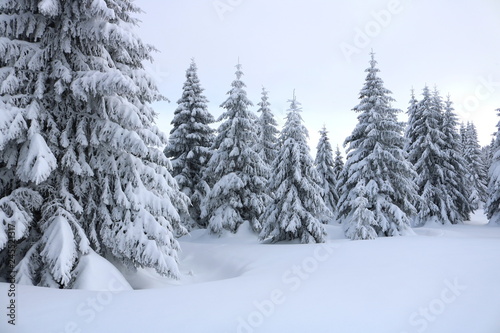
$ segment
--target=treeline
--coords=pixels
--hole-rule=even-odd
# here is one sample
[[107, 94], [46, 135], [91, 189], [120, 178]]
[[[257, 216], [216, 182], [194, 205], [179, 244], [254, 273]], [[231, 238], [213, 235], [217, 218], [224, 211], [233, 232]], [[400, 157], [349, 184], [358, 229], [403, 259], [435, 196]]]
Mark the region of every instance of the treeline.
[[408, 111], [408, 124], [398, 122], [398, 114], [403, 111], [391, 107], [391, 92], [385, 88], [372, 53], [365, 83], [360, 93], [360, 103], [352, 109], [358, 113], [358, 123], [353, 132], [345, 141], [347, 154], [345, 166], [338, 146], [334, 157], [326, 128], [321, 129], [315, 162], [311, 159], [307, 141], [308, 133], [300, 115], [301, 107], [293, 93], [284, 127], [279, 132], [268, 99], [268, 93], [264, 88], [256, 115], [251, 110], [252, 104], [247, 98], [242, 76], [241, 65], [237, 65], [236, 77], [226, 101], [220, 106], [226, 110], [217, 121], [221, 123], [215, 133], [209, 125], [216, 122], [208, 110], [194, 60], [186, 73], [183, 94], [175, 111], [169, 143], [165, 150], [165, 155], [173, 161], [173, 175], [182, 190], [191, 200], [190, 214], [182, 219], [187, 228], [208, 228], [212, 234], [221, 235], [224, 230], [235, 232], [240, 225], [247, 222], [263, 242], [298, 239], [302, 242], [322, 242], [326, 238], [323, 224], [335, 221], [344, 225], [346, 236], [352, 239], [369, 239], [381, 236], [394, 236], [412, 233], [411, 227], [421, 226], [430, 221], [446, 224], [457, 224], [469, 219], [470, 214], [488, 199], [487, 182], [487, 170], [491, 162], [491, 152], [489, 148], [482, 150], [478, 143], [477, 131], [473, 123], [459, 124], [449, 96], [444, 101], [437, 89], [424, 88], [420, 100], [412, 93]]

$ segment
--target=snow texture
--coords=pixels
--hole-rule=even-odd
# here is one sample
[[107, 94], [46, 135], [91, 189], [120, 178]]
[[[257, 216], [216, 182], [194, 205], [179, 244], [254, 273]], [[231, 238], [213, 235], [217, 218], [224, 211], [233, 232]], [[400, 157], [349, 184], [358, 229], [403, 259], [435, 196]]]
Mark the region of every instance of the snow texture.
[[[500, 311], [498, 282], [500, 278], [500, 228], [487, 225], [486, 217], [479, 210], [472, 218], [470, 225], [449, 225], [431, 224], [415, 230], [418, 236], [382, 238], [367, 242], [345, 241], [341, 226], [325, 225], [329, 235], [325, 243], [304, 245], [290, 244], [260, 245], [249, 225], [243, 225], [236, 233], [215, 239], [205, 230], [196, 230], [179, 240], [182, 247], [180, 265], [182, 280], [173, 280], [159, 277], [146, 268], [126, 277], [138, 290], [132, 290], [120, 285], [115, 271], [92, 254], [83, 257], [81, 267], [92, 270], [78, 275], [78, 285], [89, 287], [78, 291], [41, 288], [21, 285], [16, 287], [17, 301], [20, 310], [15, 331], [45, 333], [75, 331], [102, 333], [112, 330], [119, 332], [156, 332], [166, 327], [173, 332], [240, 332], [342, 332], [349, 333], [366, 332], [375, 333], [424, 331], [428, 333], [458, 332], [495, 333], [500, 326], [498, 315]], [[0, 320], [0, 332], [12, 332], [6, 320]], [[0, 294], [8, 295], [9, 284], [0, 282]]]

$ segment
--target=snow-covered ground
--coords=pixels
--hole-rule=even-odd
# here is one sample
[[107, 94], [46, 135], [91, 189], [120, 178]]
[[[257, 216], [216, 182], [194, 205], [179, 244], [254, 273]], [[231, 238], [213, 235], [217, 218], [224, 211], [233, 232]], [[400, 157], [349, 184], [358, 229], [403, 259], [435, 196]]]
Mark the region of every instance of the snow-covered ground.
[[[445, 226], [433, 225], [415, 229], [417, 236], [378, 239], [371, 241], [352, 241], [344, 239], [340, 226], [327, 226], [329, 237], [327, 244], [311, 245], [289, 244], [260, 244], [246, 225], [236, 234], [214, 239], [201, 230], [181, 239], [181, 269], [184, 279], [175, 281], [160, 278], [148, 270], [126, 275], [124, 280], [120, 273], [94, 253], [81, 263], [78, 281], [79, 290], [61, 290], [23, 286], [16, 286], [16, 327], [9, 326], [4, 313], [0, 322], [0, 332], [48, 332], [52, 333], [75, 332], [245, 332], [312, 332], [411, 333], [415, 332], [500, 333], [500, 227], [485, 225], [485, 216], [479, 211], [468, 225]], [[2, 307], [6, 313], [8, 285], [1, 282]]]

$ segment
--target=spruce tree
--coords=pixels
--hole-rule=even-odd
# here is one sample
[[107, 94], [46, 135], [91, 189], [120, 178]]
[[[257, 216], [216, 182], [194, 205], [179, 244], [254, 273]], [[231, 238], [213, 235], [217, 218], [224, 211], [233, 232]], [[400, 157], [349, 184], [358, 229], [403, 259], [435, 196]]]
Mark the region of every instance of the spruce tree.
[[321, 219], [323, 223], [328, 223], [331, 218], [332, 218], [335, 211], [338, 200], [338, 195], [336, 189], [336, 185], [337, 181], [335, 177], [335, 170], [334, 172], [335, 163], [333, 157], [331, 144], [330, 144], [326, 128], [324, 126], [320, 132], [320, 139], [317, 148], [316, 158], [314, 164], [321, 180], [322, 193], [321, 194], [326, 206], [328, 209], [322, 217]]
[[340, 176], [344, 167], [344, 163], [343, 158], [338, 145], [337, 145], [335, 153], [334, 164], [333, 171], [335, 180], [338, 182], [340, 178]]
[[338, 219], [344, 219], [344, 228], [347, 237], [353, 239], [370, 239], [376, 236], [395, 236], [411, 234], [410, 220], [416, 212], [414, 204], [418, 199], [414, 182], [415, 173], [411, 165], [406, 160], [406, 155], [404, 151], [403, 124], [397, 120], [397, 114], [401, 111], [391, 107], [391, 92], [383, 86], [383, 81], [378, 75], [377, 63], [372, 52], [365, 83], [360, 93], [360, 103], [352, 109], [359, 114], [358, 123], [352, 133], [344, 143], [348, 146], [346, 163], [341, 178], [341, 195], [338, 205]]
[[[470, 180], [466, 161], [463, 156], [461, 141], [460, 135], [458, 131], [458, 122], [457, 117], [452, 106], [452, 102], [449, 95], [444, 104], [442, 131], [444, 135], [445, 146], [444, 148], [447, 158], [445, 166], [445, 181], [447, 185], [448, 194], [453, 202], [456, 209], [450, 207], [448, 214], [449, 218], [452, 223], [460, 223], [465, 220], [469, 220], [470, 214], [473, 210], [470, 204], [470, 199], [471, 193], [470, 189], [473, 185]], [[439, 95], [436, 91], [435, 95]]]
[[185, 225], [191, 228], [196, 225], [206, 228], [206, 221], [202, 221], [200, 217], [201, 213], [200, 204], [209, 191], [209, 187], [203, 176], [211, 154], [210, 148], [214, 139], [214, 132], [209, 125], [215, 121], [207, 108], [207, 100], [203, 92], [197, 72], [197, 67], [193, 59], [186, 73], [186, 80], [184, 84], [182, 96], [178, 101], [178, 106], [174, 113], [172, 123], [173, 127], [170, 133], [169, 141], [164, 151], [165, 155], [171, 159], [173, 168], [172, 173], [180, 188], [191, 200], [191, 205], [189, 209], [189, 214], [185, 214], [181, 217]]
[[[495, 140], [491, 145], [492, 157], [492, 161], [489, 171], [488, 198], [485, 207], [485, 211], [490, 223], [500, 224], [500, 120], [497, 124], [497, 130]], [[499, 117], [500, 115], [500, 108], [496, 110]]]
[[[2, 14], [0, 29], [0, 74], [1, 106], [4, 114], [0, 122], [0, 163], [1, 185], [0, 214], [5, 221], [10, 221], [16, 228], [15, 242], [17, 248], [15, 282], [55, 287], [70, 287], [75, 268], [81, 257], [93, 249], [101, 254], [135, 267], [153, 267], [161, 275], [178, 277], [177, 254], [179, 246], [173, 235], [173, 229], [181, 230], [178, 211], [187, 211], [187, 198], [180, 193], [168, 170], [170, 164], [159, 148], [166, 143], [166, 137], [154, 124], [156, 114], [148, 104], [162, 98], [150, 76], [144, 70], [142, 62], [151, 59], [152, 47], [143, 43], [131, 30], [139, 22], [132, 16], [141, 10], [130, 1], [118, 0], [113, 3], [83, 0], [53, 1], [49, 0], [37, 2], [21, 0], [1, 2], [0, 7]], [[0, 249], [5, 257], [5, 242], [0, 242]]]
[[[408, 113], [412, 112], [413, 116], [409, 115], [409, 121], [406, 134], [408, 146], [408, 159], [413, 164], [418, 175], [416, 181], [422, 200], [417, 203], [418, 217], [415, 221], [415, 225], [419, 226], [424, 224], [429, 219], [441, 219], [441, 207], [445, 207], [446, 191], [444, 187], [444, 172], [442, 169], [441, 161], [445, 160], [445, 154], [442, 148], [444, 147], [444, 136], [441, 130], [440, 118], [432, 107], [432, 97], [429, 89], [426, 85], [423, 91], [423, 97], [416, 105], [412, 103], [409, 108]], [[447, 220], [446, 214], [444, 219]]]
[[343, 184], [342, 176], [344, 168], [344, 163], [342, 154], [341, 154], [339, 146], [337, 145], [335, 153], [333, 172], [336, 186], [335, 185], [336, 200], [337, 204], [334, 208], [334, 210], [333, 219], [337, 221], [335, 222], [341, 223], [342, 221], [338, 219], [338, 215], [337, 211], [338, 203], [339, 200], [342, 195], [342, 188], [341, 184]]
[[409, 102], [409, 106], [406, 113], [407, 113], [408, 119], [407, 123], [407, 127], [405, 131], [405, 150], [408, 154], [410, 151], [410, 147], [411, 143], [416, 141], [418, 139], [419, 133], [414, 127], [417, 123], [416, 119], [417, 120], [419, 116], [418, 101], [415, 96], [414, 90], [412, 87], [411, 92], [411, 98]]
[[248, 221], [255, 232], [259, 232], [261, 228], [261, 217], [267, 197], [265, 193], [266, 177], [266, 166], [255, 150], [257, 139], [255, 122], [257, 118], [249, 108], [252, 104], [246, 95], [245, 86], [241, 79], [243, 74], [240, 64], [237, 64], [236, 78], [232, 83], [232, 89], [227, 93], [229, 97], [221, 105], [225, 110], [217, 121], [222, 122], [218, 129], [218, 133], [212, 146], [213, 153], [205, 173], [213, 179], [212, 188], [203, 202], [202, 211], [202, 217], [207, 219], [210, 232], [220, 236], [224, 229], [234, 233], [242, 223]]
[[436, 221], [443, 224], [454, 223], [459, 223], [465, 219], [470, 211], [463, 189], [464, 180], [463, 165], [459, 157], [459, 138], [456, 129], [456, 117], [452, 111], [451, 104], [446, 105], [447, 112], [443, 112], [444, 106], [436, 90], [432, 95], [427, 85], [423, 90], [422, 99], [412, 108], [413, 116], [409, 120], [406, 136], [408, 140], [408, 159], [413, 165], [418, 175], [416, 181], [421, 199], [417, 204], [418, 216], [414, 224], [419, 227], [429, 221]]
[[281, 147], [272, 166], [272, 173], [269, 187], [274, 196], [273, 200], [267, 207], [263, 218], [264, 224], [259, 238], [273, 242], [288, 240], [299, 239], [301, 243], [307, 243], [314, 242], [319, 243], [325, 241], [326, 233], [324, 227], [320, 221], [320, 217], [327, 209], [321, 196], [322, 190], [320, 183], [320, 178], [314, 167], [307, 142], [308, 132], [300, 115], [301, 109], [300, 103], [296, 99], [294, 93], [286, 119], [285, 124], [280, 135]]
[[370, 196], [366, 190], [365, 179], [360, 179], [360, 181], [352, 190], [351, 194], [353, 199], [352, 206], [352, 210], [350, 214], [349, 222], [345, 226], [345, 233], [351, 240], [368, 240], [377, 238], [377, 231], [380, 227], [374, 212], [370, 207]]
[[469, 122], [463, 130], [462, 141], [463, 155], [467, 165], [469, 180], [471, 187], [471, 195], [469, 199], [473, 210], [480, 208], [480, 204], [485, 202], [487, 198], [487, 183], [488, 179], [487, 174], [487, 169], [481, 149], [481, 148], [478, 142], [477, 129], [473, 123]]
[[[486, 173], [486, 184], [488, 185], [490, 180], [489, 176], [489, 172], [488, 172], [492, 164], [493, 156], [493, 150], [495, 142], [495, 138], [492, 138], [490, 144], [481, 148], [481, 160], [482, 160], [485, 167]], [[485, 203], [488, 197], [488, 190], [487, 188], [486, 198]]]
[[268, 93], [263, 87], [261, 100], [258, 104], [259, 108], [257, 111], [260, 115], [257, 121], [258, 127], [258, 139], [256, 147], [256, 151], [267, 166], [271, 165], [276, 157], [277, 153], [278, 136], [279, 132], [277, 128], [277, 123], [270, 108], [270, 104], [268, 100]]

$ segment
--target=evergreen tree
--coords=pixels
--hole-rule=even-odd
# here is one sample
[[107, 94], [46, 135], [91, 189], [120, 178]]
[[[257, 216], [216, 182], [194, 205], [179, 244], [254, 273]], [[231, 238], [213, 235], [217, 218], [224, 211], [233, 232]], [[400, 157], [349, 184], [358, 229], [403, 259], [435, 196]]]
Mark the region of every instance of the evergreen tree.
[[[485, 206], [485, 211], [490, 223], [500, 224], [500, 121], [497, 125], [497, 129], [495, 140], [492, 144], [492, 161], [489, 171], [488, 198]], [[500, 115], [500, 108], [496, 110], [499, 117]]]
[[344, 167], [344, 165], [343, 158], [338, 145], [337, 145], [335, 153], [334, 165], [333, 169], [335, 181], [338, 182], [340, 178], [340, 176]]
[[232, 89], [227, 93], [229, 97], [220, 106], [226, 110], [217, 121], [223, 121], [220, 126], [212, 148], [213, 153], [205, 173], [214, 179], [212, 188], [202, 205], [202, 218], [207, 218], [209, 230], [212, 234], [221, 235], [224, 229], [228, 230], [234, 233], [243, 222], [248, 221], [255, 232], [259, 232], [261, 228], [261, 217], [267, 197], [264, 191], [266, 183], [265, 175], [267, 170], [263, 161], [254, 149], [257, 141], [255, 124], [257, 117], [247, 108], [253, 104], [246, 97], [245, 84], [240, 80], [243, 74], [240, 64], [237, 64], [236, 78], [232, 84]]
[[[444, 136], [441, 130], [440, 117], [432, 107], [432, 97], [428, 87], [426, 86], [423, 91], [423, 98], [415, 105], [413, 96], [408, 112], [409, 114], [409, 121], [406, 134], [408, 147], [408, 159], [413, 164], [418, 175], [416, 182], [422, 199], [416, 206], [419, 213], [419, 217], [415, 222], [416, 225], [422, 225], [429, 219], [434, 218], [441, 219], [441, 208], [445, 207], [446, 191], [444, 187], [444, 172], [442, 169], [441, 161], [445, 160], [444, 152], [441, 150], [444, 145]], [[442, 220], [447, 221], [447, 216], [445, 215]]]
[[410, 151], [410, 147], [413, 142], [417, 141], [419, 134], [417, 130], [413, 127], [418, 123], [417, 120], [420, 115], [418, 107], [418, 100], [416, 99], [414, 90], [412, 87], [411, 94], [411, 98], [409, 102], [409, 106], [407, 111], [408, 119], [407, 123], [407, 127], [405, 131], [405, 150], [408, 154]]
[[[445, 184], [447, 184], [448, 195], [450, 196], [457, 210], [450, 208], [448, 213], [451, 223], [460, 223], [465, 220], [469, 220], [470, 214], [473, 210], [470, 204], [471, 188], [473, 184], [469, 180], [469, 173], [466, 161], [463, 156], [460, 134], [457, 130], [458, 126], [458, 121], [449, 95], [444, 104], [443, 122], [442, 129], [444, 136], [445, 145], [444, 149], [446, 153], [447, 160], [442, 162], [448, 162], [445, 165]], [[439, 96], [438, 92], [434, 93]]]
[[334, 171], [335, 163], [333, 158], [332, 149], [327, 133], [328, 133], [324, 126], [320, 132], [320, 139], [317, 148], [316, 158], [314, 163], [321, 180], [322, 193], [321, 194], [326, 206], [328, 209], [322, 217], [321, 219], [323, 223], [327, 223], [333, 217], [338, 199], [338, 195], [336, 189], [336, 180]]
[[171, 123], [173, 127], [170, 133], [169, 142], [164, 151], [165, 155], [171, 159], [173, 168], [172, 173], [182, 191], [190, 198], [191, 202], [189, 213], [182, 216], [185, 225], [192, 228], [195, 224], [206, 228], [206, 222], [200, 219], [201, 212], [200, 205], [203, 198], [207, 195], [209, 188], [203, 177], [211, 153], [210, 148], [214, 139], [214, 132], [209, 125], [215, 121], [207, 108], [207, 98], [202, 94], [204, 89], [201, 87], [197, 72], [197, 67], [193, 59], [186, 73], [186, 80], [184, 84], [182, 96], [178, 102], [178, 106], [174, 113], [174, 118]]
[[411, 234], [410, 219], [416, 212], [414, 204], [418, 199], [414, 182], [415, 173], [411, 165], [406, 160], [406, 155], [404, 151], [403, 124], [397, 120], [397, 115], [400, 111], [391, 107], [390, 103], [393, 99], [389, 90], [384, 87], [382, 79], [378, 77], [377, 63], [372, 52], [365, 83], [360, 93], [360, 102], [353, 110], [360, 113], [358, 117], [358, 123], [353, 132], [344, 142], [348, 147], [348, 153], [345, 166], [341, 178], [341, 195], [338, 205], [338, 213], [339, 219], [344, 219], [346, 237], [353, 239], [370, 239], [376, 236], [394, 236]]
[[[489, 145], [485, 146], [481, 148], [481, 159], [483, 162], [484, 167], [485, 165], [486, 175], [486, 184], [489, 184], [490, 179], [488, 170], [489, 170], [492, 164], [493, 156], [493, 150], [495, 142], [495, 138], [492, 138], [492, 140]], [[488, 190], [487, 188], [486, 201], [488, 197]]]
[[271, 169], [275, 171], [271, 176], [269, 187], [274, 196], [273, 201], [267, 207], [263, 219], [264, 223], [260, 238], [274, 242], [288, 240], [298, 239], [303, 243], [309, 243], [313, 241], [317, 243], [325, 242], [326, 232], [319, 219], [321, 215], [327, 209], [321, 196], [322, 190], [320, 183], [320, 178], [314, 167], [307, 142], [308, 132], [300, 115], [301, 109], [300, 104], [296, 99], [294, 95], [286, 118], [286, 122], [280, 134], [281, 147]]
[[466, 127], [463, 122], [460, 125], [460, 130], [459, 130], [462, 153], [465, 154], [466, 149], [467, 141]]
[[352, 190], [351, 194], [353, 199], [352, 206], [352, 211], [350, 215], [349, 223], [346, 224], [345, 231], [346, 235], [353, 240], [366, 240], [375, 239], [377, 236], [377, 231], [380, 227], [373, 210], [370, 207], [370, 196], [366, 191], [365, 180], [360, 178], [360, 181]]
[[[0, 83], [2, 116], [0, 120], [0, 213], [2, 220], [11, 222], [16, 229], [15, 239], [17, 251], [15, 274], [15, 282], [55, 287], [69, 287], [74, 276], [73, 272], [81, 257], [93, 249], [99, 253], [135, 267], [154, 267], [159, 274], [178, 277], [177, 256], [178, 244], [173, 235], [173, 228], [180, 230], [178, 210], [187, 211], [187, 198], [178, 191], [177, 186], [168, 171], [170, 164], [159, 148], [166, 143], [166, 137], [154, 125], [156, 114], [148, 104], [161, 98], [154, 83], [143, 68], [142, 60], [151, 60], [152, 47], [144, 44], [131, 30], [139, 22], [131, 16], [141, 10], [129, 1], [117, 0], [112, 3], [95, 1], [32, 1], [21, 0], [1, 2], [2, 22], [0, 26]], [[5, 241], [0, 232], [0, 249], [5, 257]], [[7, 227], [5, 223], [1, 227], [5, 233]]]
[[277, 137], [279, 133], [278, 129], [276, 128], [277, 124], [273, 114], [270, 109], [270, 104], [268, 101], [268, 92], [262, 87], [262, 93], [261, 102], [257, 104], [260, 106], [257, 112], [261, 114], [257, 121], [258, 125], [258, 139], [256, 147], [256, 151], [267, 166], [271, 165], [276, 157], [277, 153], [277, 147], [278, 141]]
[[483, 159], [483, 155], [478, 140], [477, 130], [474, 124], [469, 122], [463, 130], [462, 140], [463, 154], [467, 167], [469, 179], [469, 183], [471, 184], [471, 195], [469, 199], [473, 210], [480, 208], [480, 203], [486, 201], [487, 197], [487, 183], [488, 179], [487, 174], [487, 168]]
[[[416, 226], [422, 225], [431, 219], [444, 224], [449, 223], [460, 223], [470, 211], [462, 191], [464, 182], [462, 161], [456, 160], [459, 149], [455, 116], [452, 112], [451, 105], [447, 106], [447, 112], [443, 113], [443, 105], [438, 93], [432, 94], [427, 86], [423, 90], [423, 97], [415, 106], [412, 102], [410, 106], [413, 114], [407, 127], [408, 160], [413, 164], [418, 175], [416, 181], [421, 199], [417, 204], [418, 217], [415, 221]], [[459, 168], [456, 173], [454, 171], [455, 166]]]

